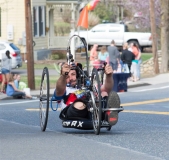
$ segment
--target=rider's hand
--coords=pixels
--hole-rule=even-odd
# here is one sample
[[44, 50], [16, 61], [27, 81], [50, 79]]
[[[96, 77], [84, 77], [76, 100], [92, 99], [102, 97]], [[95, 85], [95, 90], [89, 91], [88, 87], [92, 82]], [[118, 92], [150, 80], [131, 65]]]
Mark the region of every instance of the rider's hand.
[[63, 76], [67, 76], [65, 77], [69, 76], [64, 73], [67, 73], [68, 74], [70, 70], [70, 66], [66, 63], [61, 67], [61, 75]]
[[108, 63], [105, 67], [105, 74], [107, 75], [111, 75], [113, 73], [113, 69], [112, 68]]

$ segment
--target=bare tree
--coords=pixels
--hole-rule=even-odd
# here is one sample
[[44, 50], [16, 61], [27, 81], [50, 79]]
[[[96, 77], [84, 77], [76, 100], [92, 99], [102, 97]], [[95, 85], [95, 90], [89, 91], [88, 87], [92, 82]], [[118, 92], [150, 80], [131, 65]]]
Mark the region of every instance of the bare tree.
[[162, 57], [161, 72], [163, 73], [168, 71], [168, 67], [169, 55], [168, 47], [169, 43], [169, 0], [161, 0], [161, 47]]

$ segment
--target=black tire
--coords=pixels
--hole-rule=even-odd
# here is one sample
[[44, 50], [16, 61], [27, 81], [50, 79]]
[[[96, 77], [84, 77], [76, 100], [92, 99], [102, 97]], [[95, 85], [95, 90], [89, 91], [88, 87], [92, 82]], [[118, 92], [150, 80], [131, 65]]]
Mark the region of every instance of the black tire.
[[48, 69], [46, 66], [43, 70], [41, 79], [40, 94], [39, 110], [40, 120], [40, 126], [42, 131], [45, 131], [47, 126], [48, 119], [49, 109], [49, 92], [50, 94], [49, 89], [49, 74]]
[[98, 72], [100, 83], [100, 85], [103, 85], [104, 80], [104, 76], [105, 74], [103, 70], [102, 70], [98, 71]]
[[107, 129], [105, 130], [110, 131], [112, 126], [110, 126], [105, 128]]
[[92, 90], [94, 95], [95, 103], [96, 104], [95, 107], [93, 105], [93, 111], [92, 116], [93, 126], [95, 134], [98, 135], [100, 132], [101, 123], [102, 115], [101, 100], [100, 82], [98, 73], [97, 69], [94, 68], [92, 72], [91, 83], [92, 81]]
[[121, 102], [120, 99], [119, 94], [118, 96], [117, 92], [113, 91], [111, 92], [112, 96], [113, 98], [114, 96], [113, 103], [110, 105], [114, 106], [111, 108], [116, 108], [120, 107]]

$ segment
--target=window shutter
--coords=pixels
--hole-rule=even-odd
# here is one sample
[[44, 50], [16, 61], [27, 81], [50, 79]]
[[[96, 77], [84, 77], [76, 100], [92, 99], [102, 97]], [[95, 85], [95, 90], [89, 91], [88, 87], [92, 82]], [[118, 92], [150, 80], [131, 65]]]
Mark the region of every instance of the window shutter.
[[45, 31], [44, 35], [46, 35], [46, 6], [44, 6], [44, 31]]
[[40, 5], [39, 7], [39, 18], [38, 16], [39, 20], [39, 36], [43, 35], [42, 34], [42, 24], [41, 26], [42, 18], [42, 9]]
[[37, 34], [37, 21], [36, 17], [37, 19], [36, 11], [36, 7], [33, 7], [33, 18], [34, 32], [34, 36], [38, 35]]

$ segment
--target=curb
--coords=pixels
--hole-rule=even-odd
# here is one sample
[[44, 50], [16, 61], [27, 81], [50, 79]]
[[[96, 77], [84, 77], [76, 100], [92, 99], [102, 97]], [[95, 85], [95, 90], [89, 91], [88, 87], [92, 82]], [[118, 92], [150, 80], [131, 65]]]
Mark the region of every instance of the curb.
[[153, 84], [145, 83], [139, 83], [141, 84], [137, 84], [129, 85], [128, 88], [136, 88], [138, 87], [149, 86]]
[[[19, 98], [17, 99], [18, 98], [14, 98], [11, 96], [7, 96], [4, 98], [0, 99], [1, 100], [19, 100]], [[32, 94], [32, 96], [37, 96], [38, 100], [39, 98], [39, 93], [38, 95], [36, 94]], [[49, 97], [52, 97], [53, 94], [50, 94]]]

